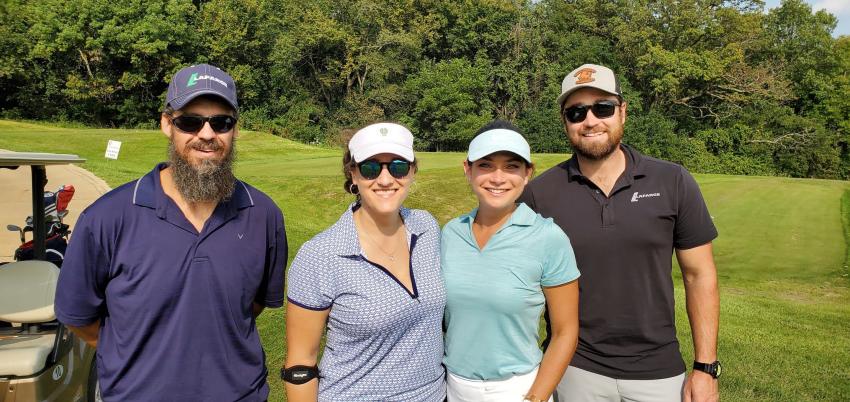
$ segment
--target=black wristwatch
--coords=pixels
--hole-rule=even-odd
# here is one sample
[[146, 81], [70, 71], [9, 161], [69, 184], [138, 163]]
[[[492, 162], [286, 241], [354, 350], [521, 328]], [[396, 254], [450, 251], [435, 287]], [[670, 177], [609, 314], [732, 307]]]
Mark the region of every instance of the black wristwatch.
[[706, 373], [710, 375], [716, 379], [720, 377], [722, 371], [722, 367], [720, 361], [715, 361], [712, 363], [705, 363], [694, 361], [693, 368], [694, 370], [698, 370]]
[[281, 379], [287, 382], [298, 385], [306, 383], [319, 376], [319, 371], [317, 366], [311, 366], [298, 365], [287, 368], [281, 368]]

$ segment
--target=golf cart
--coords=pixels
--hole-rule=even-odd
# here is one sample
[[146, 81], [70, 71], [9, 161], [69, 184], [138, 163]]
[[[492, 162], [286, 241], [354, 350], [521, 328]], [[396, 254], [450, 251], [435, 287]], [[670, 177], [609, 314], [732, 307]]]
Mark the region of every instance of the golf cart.
[[23, 166], [30, 166], [32, 173], [32, 226], [33, 238], [32, 245], [33, 259], [0, 264], [0, 402], [61, 401], [98, 401], [95, 350], [76, 337], [63, 325], [56, 320], [54, 309], [54, 296], [60, 268], [47, 260], [46, 237], [49, 225], [45, 218], [44, 192], [46, 181], [46, 165], [55, 165], [85, 162], [75, 155], [36, 153], [0, 152], [0, 167], [13, 169]]

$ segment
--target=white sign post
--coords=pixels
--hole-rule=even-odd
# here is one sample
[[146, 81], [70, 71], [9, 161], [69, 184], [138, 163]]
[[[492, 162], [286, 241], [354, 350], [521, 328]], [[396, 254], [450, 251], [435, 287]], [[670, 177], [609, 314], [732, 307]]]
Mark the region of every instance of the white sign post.
[[120, 141], [113, 140], [109, 140], [108, 143], [105, 154], [105, 157], [109, 159], [117, 160], [118, 158], [121, 145]]

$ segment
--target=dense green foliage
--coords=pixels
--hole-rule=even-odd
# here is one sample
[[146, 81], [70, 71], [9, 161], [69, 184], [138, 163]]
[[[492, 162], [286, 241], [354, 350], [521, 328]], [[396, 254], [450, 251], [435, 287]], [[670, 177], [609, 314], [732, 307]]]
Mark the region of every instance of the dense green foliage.
[[0, 114], [6, 118], [73, 121], [98, 126], [149, 127], [156, 123], [169, 76], [184, 65], [205, 61], [228, 70], [239, 84], [244, 126], [308, 143], [338, 143], [341, 131], [383, 118], [409, 124], [417, 134], [419, 150], [462, 150], [478, 126], [495, 116], [512, 120], [525, 130], [536, 152], [567, 152], [554, 101], [565, 74], [585, 61], [610, 65], [620, 76], [631, 108], [626, 140], [649, 154], [679, 162], [698, 172], [850, 179], [850, 37], [831, 37], [837, 19], [824, 11], [815, 12], [801, 0], [787, 0], [767, 13], [761, 0], [510, 0], [355, 0], [349, 1], [307, 0], [295, 2], [268, 0], [153, 0], [120, 2], [105, 0], [0, 0]]
[[[721, 295], [721, 319], [718, 351], [725, 368], [719, 385], [724, 402], [759, 402], [850, 401], [850, 283], [845, 265], [846, 233], [850, 234], [850, 183], [844, 181], [700, 174], [696, 176], [720, 235], [713, 243]], [[303, 242], [334, 223], [353, 198], [342, 190], [341, 153], [338, 149], [310, 146], [262, 133], [241, 131], [236, 175], [271, 196], [284, 212], [291, 258]], [[66, 128], [0, 120], [0, 149], [81, 154], [88, 161], [82, 166], [115, 186], [140, 177], [166, 156], [166, 138], [157, 130], [135, 130]], [[420, 152], [416, 183], [405, 204], [410, 208], [427, 209], [442, 224], [474, 207], [476, 202], [461, 169], [462, 153]], [[270, 369], [271, 402], [284, 401], [282, 382], [274, 374], [282, 366], [285, 353], [283, 309], [268, 309], [257, 319]], [[693, 351], [684, 300], [681, 274], [674, 267], [677, 331], [685, 361], [692, 361]], [[541, 172], [567, 157], [563, 154], [532, 155]], [[107, 160], [102, 155], [108, 139], [123, 141], [119, 160]], [[71, 204], [72, 213], [79, 212], [86, 204], [77, 198]], [[0, 199], [0, 208], [8, 208], [7, 200]], [[0, 184], [4, 179], [4, 170], [0, 168]]]

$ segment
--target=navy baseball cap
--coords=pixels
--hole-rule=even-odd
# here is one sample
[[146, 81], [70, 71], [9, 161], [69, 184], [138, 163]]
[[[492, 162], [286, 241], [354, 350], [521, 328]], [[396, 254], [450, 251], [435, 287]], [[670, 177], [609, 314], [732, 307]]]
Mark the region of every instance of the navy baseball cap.
[[198, 64], [181, 69], [172, 78], [167, 92], [165, 106], [178, 110], [200, 95], [214, 95], [220, 97], [238, 112], [238, 106], [235, 83], [232, 77], [222, 70], [208, 64]]

